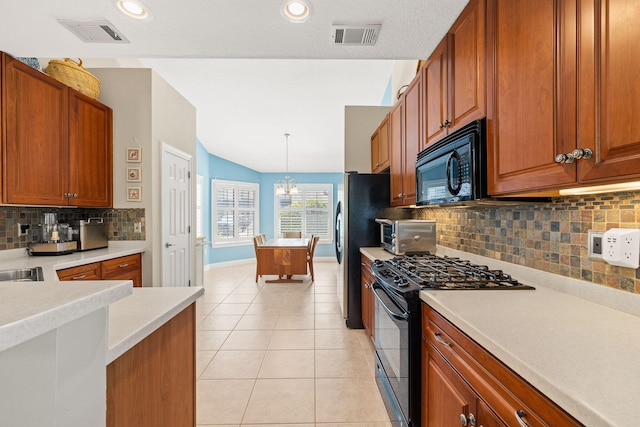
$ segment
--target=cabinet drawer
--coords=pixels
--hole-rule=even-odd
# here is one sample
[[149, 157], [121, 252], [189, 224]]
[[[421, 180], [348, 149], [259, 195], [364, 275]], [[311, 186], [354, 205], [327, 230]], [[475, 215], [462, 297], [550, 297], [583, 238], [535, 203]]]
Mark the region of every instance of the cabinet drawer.
[[530, 426], [577, 426], [581, 425], [553, 402], [524, 380], [500, 361], [468, 337], [434, 310], [423, 303], [422, 318], [423, 336], [468, 383], [499, 417], [508, 425], [517, 424], [514, 413], [518, 411], [524, 411], [525, 419]]
[[57, 272], [58, 277], [60, 281], [85, 280], [101, 280], [100, 262], [96, 263], [92, 263], [70, 268], [59, 270]]
[[123, 273], [141, 270], [141, 259], [140, 254], [131, 255], [122, 257], [104, 261], [100, 264], [102, 264], [101, 276], [103, 280], [108, 280], [122, 275]]

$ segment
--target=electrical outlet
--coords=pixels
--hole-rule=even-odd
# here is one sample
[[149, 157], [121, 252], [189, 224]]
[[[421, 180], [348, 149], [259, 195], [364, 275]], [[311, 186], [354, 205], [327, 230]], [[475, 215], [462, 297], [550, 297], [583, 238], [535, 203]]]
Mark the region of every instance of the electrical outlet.
[[588, 258], [592, 260], [603, 260], [603, 232], [596, 231], [592, 230], [588, 230]]
[[141, 227], [141, 222], [137, 222], [135, 223], [134, 224], [134, 233], [141, 233], [142, 228]]
[[637, 269], [640, 265], [640, 230], [634, 229], [627, 229], [613, 228], [603, 233], [603, 245], [602, 256], [605, 261], [612, 265]]
[[24, 236], [28, 235], [28, 230], [30, 227], [30, 225], [29, 224], [25, 224], [17, 223], [17, 227], [18, 237]]

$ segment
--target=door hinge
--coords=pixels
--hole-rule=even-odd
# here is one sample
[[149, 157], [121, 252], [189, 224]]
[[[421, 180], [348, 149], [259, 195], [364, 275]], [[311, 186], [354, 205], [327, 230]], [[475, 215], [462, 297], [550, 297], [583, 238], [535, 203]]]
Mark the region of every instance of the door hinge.
[[191, 177], [191, 171], [188, 171], [187, 174], [188, 179], [192, 178]]
[[188, 286], [191, 287], [191, 280], [188, 280]]
[[191, 233], [191, 226], [187, 226], [187, 232], [190, 233]]

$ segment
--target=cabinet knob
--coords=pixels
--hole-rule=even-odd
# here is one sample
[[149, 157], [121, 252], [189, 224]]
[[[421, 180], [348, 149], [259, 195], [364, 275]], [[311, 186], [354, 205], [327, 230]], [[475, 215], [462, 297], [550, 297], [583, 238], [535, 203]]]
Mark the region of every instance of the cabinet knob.
[[561, 153], [562, 154], [557, 154], [555, 157], [555, 162], [560, 164], [565, 163], [570, 164], [568, 163], [573, 163], [574, 159], [572, 153], [563, 154]]
[[165, 245], [166, 248], [168, 248], [176, 245], [174, 244], [172, 244], [167, 242]]
[[78, 194], [77, 193], [73, 193], [73, 197], [76, 198], [78, 197]]
[[591, 158], [593, 153], [591, 149], [587, 148], [585, 149], [577, 148], [571, 153], [572, 157], [576, 159], [587, 159]]
[[477, 426], [476, 425], [476, 420], [473, 414], [471, 412], [468, 417], [468, 421], [470, 426], [473, 427]]
[[461, 426], [466, 427], [468, 425], [466, 416], [464, 415], [466, 414], [461, 413], [459, 417]]
[[452, 123], [450, 120], [446, 119], [444, 123], [445, 128], [446, 127], [450, 127]]

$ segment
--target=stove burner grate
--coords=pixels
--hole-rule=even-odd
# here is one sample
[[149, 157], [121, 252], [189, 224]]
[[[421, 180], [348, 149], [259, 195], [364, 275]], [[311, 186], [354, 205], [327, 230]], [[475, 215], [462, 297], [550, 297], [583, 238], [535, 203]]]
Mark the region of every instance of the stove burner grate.
[[[422, 253], [409, 253], [402, 256], [397, 256], [390, 260], [377, 263], [378, 275], [386, 278], [404, 276], [421, 288], [427, 289], [535, 289], [530, 286], [521, 284], [509, 275], [500, 270], [491, 270], [486, 266], [476, 265], [468, 261], [452, 257], [441, 257], [426, 252]], [[387, 265], [391, 271], [384, 271]]]

